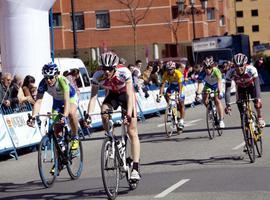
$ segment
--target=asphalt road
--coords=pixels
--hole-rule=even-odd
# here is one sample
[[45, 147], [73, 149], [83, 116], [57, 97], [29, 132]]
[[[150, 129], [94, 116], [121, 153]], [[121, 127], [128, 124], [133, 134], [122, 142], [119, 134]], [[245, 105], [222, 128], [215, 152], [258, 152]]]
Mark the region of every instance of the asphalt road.
[[[270, 89], [266, 87], [263, 93], [263, 113], [267, 126], [264, 130], [263, 143], [263, 157], [256, 159], [255, 163], [250, 163], [248, 157], [243, 151], [243, 138], [240, 126], [239, 114], [237, 108], [233, 106], [233, 116], [226, 116], [225, 121], [226, 127], [221, 137], [218, 136], [212, 140], [208, 139], [205, 120], [205, 107], [198, 106], [186, 109], [185, 131], [180, 135], [174, 135], [168, 139], [164, 132], [163, 115], [150, 118], [143, 122], [139, 122], [139, 128], [141, 144], [141, 168], [142, 178], [136, 190], [130, 192], [125, 179], [122, 180], [118, 199], [163, 199], [192, 200], [270, 200], [270, 149], [269, 145], [270, 141], [269, 131], [270, 121]], [[80, 179], [72, 182], [65, 170], [61, 173], [53, 187], [45, 190], [39, 178], [37, 164], [37, 152], [21, 155], [18, 160], [11, 159], [0, 161], [0, 199], [106, 199], [101, 177], [100, 166], [100, 155], [101, 145], [104, 133], [101, 131], [93, 133], [91, 138], [83, 141], [84, 155], [84, 168]]]

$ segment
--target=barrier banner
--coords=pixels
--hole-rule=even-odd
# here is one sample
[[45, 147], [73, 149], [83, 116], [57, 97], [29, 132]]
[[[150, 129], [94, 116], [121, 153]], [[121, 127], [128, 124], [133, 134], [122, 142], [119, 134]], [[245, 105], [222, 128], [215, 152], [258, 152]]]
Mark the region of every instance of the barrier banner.
[[[158, 111], [158, 110], [156, 106], [156, 100], [152, 97], [154, 96], [149, 94], [149, 96], [150, 97], [146, 98], [145, 99], [144, 92], [139, 92], [135, 94], [137, 95], [136, 96], [138, 105], [143, 113], [144, 114], [154, 113]], [[149, 90], [148, 92], [150, 92]]]
[[31, 113], [29, 112], [23, 112], [21, 113], [17, 113], [8, 115], [4, 115], [4, 120], [7, 126], [8, 131], [11, 137], [16, 148], [23, 147], [28, 145], [32, 145], [36, 143], [39, 143], [42, 137], [42, 135], [39, 129], [36, 125], [36, 128], [29, 127], [26, 122], [28, 118], [28, 113]]
[[11, 138], [7, 130], [5, 123], [3, 119], [3, 115], [0, 114], [0, 152], [8, 151], [14, 148], [12, 143]]

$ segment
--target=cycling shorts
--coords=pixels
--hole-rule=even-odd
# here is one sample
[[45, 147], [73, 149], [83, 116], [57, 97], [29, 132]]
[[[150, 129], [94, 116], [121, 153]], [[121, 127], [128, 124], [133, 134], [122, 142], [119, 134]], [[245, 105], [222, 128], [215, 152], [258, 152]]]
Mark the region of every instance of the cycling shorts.
[[[177, 84], [170, 84], [166, 91], [166, 94], [170, 95], [174, 93], [174, 92], [178, 92], [179, 90], [179, 85]], [[180, 99], [180, 101], [184, 101], [185, 97], [184, 93], [182, 92]]]

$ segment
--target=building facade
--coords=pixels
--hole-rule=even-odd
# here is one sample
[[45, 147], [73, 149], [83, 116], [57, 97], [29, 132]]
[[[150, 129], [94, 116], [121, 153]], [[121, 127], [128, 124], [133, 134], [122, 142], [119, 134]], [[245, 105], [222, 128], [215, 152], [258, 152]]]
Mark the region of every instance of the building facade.
[[269, 10], [270, 8], [270, 4], [269, 0], [230, 0], [231, 13], [230, 14], [231, 19], [229, 19], [235, 23], [231, 23], [231, 28], [230, 26], [231, 33], [241, 33], [246, 34], [250, 36], [250, 45], [253, 55], [257, 53], [262, 53], [270, 55], [270, 50], [266, 50], [270, 48], [269, 41], [270, 43], [270, 14]]
[[[179, 14], [176, 0], [143, 0], [137, 7], [133, 5], [134, 11], [132, 16], [129, 8], [124, 5], [120, 4], [118, 0], [75, 0], [74, 4], [77, 45], [79, 57], [85, 61], [95, 59], [103, 51], [112, 50], [119, 54], [130, 62], [134, 62], [135, 56], [133, 53], [134, 39], [134, 34], [136, 34], [137, 53], [136, 58], [144, 61], [147, 56], [150, 60], [165, 57], [173, 57], [177, 56], [184, 57], [191, 57], [191, 43], [194, 36], [194, 32], [193, 23], [195, 28], [195, 37], [203, 37], [221, 35], [229, 32], [230, 21], [227, 15], [228, 11], [228, 0], [220, 0], [208, 1], [208, 7], [203, 13], [201, 7], [200, 0], [195, 1], [194, 9], [195, 13], [193, 22], [191, 8], [190, 1], [186, 0], [185, 11]], [[56, 56], [61, 56], [72, 57], [74, 53], [73, 50], [73, 41], [71, 2], [70, 0], [57, 0], [53, 8], [54, 36], [54, 44], [56, 52]], [[138, 20], [132, 26], [132, 19]]]

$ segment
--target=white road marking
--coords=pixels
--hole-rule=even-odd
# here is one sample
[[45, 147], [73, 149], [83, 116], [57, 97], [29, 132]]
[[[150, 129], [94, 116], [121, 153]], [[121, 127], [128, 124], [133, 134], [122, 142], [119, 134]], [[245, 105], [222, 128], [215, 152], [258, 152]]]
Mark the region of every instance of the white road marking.
[[[193, 126], [197, 124], [195, 123], [202, 120], [203, 119], [195, 119], [197, 120], [185, 121], [184, 123], [185, 127]], [[158, 124], [157, 127], [160, 127], [158, 128], [163, 127], [165, 126], [165, 125], [163, 122], [162, 124]]]
[[233, 150], [237, 150], [244, 146], [245, 144], [245, 142], [243, 142], [241, 143], [235, 147], [231, 149]]
[[190, 180], [191, 179], [183, 179], [181, 180], [175, 184], [165, 190], [159, 194], [154, 197], [155, 198], [162, 198], [169, 194], [169, 193], [173, 191], [184, 184]]

